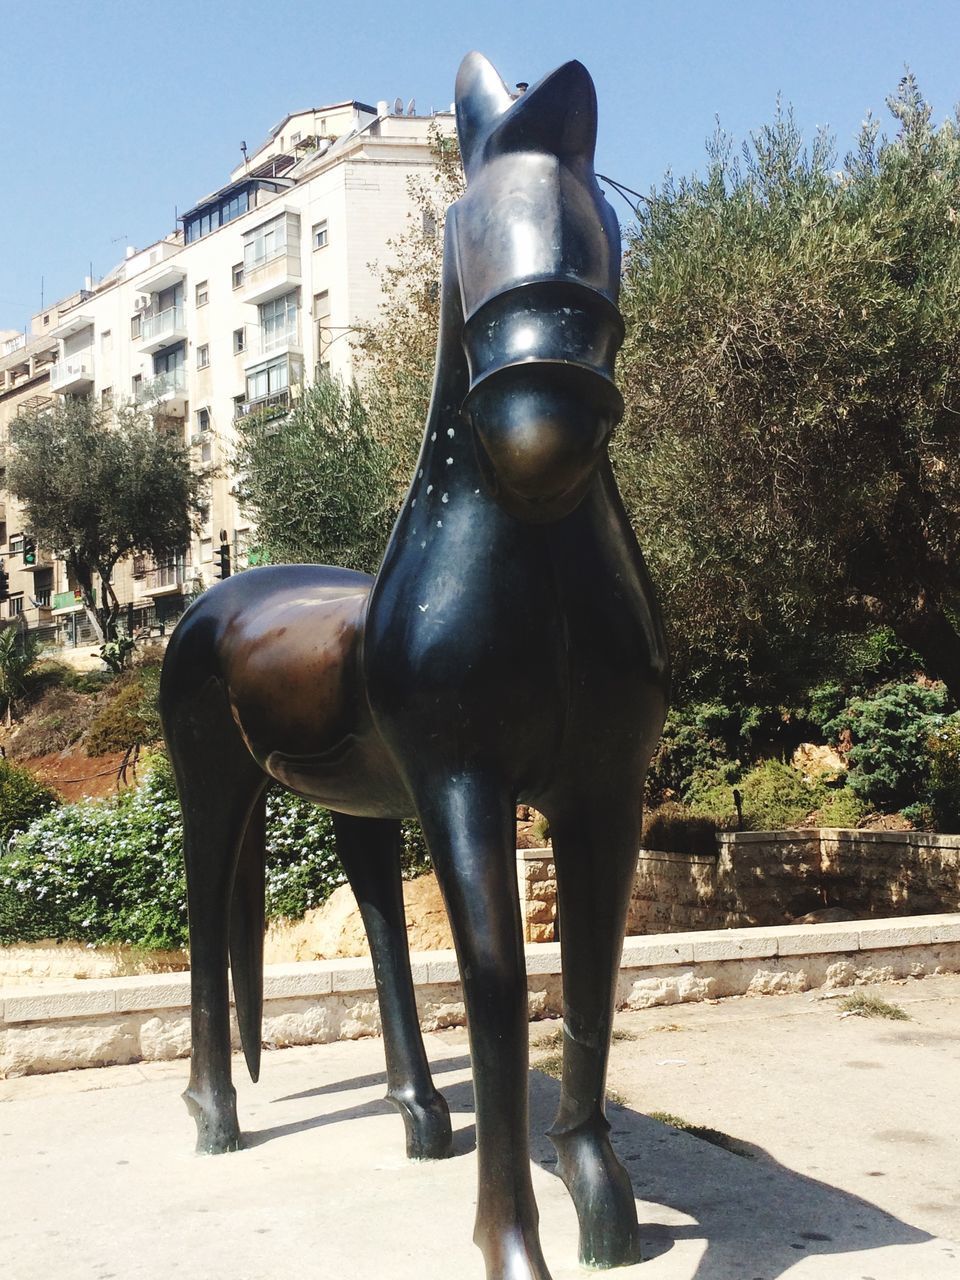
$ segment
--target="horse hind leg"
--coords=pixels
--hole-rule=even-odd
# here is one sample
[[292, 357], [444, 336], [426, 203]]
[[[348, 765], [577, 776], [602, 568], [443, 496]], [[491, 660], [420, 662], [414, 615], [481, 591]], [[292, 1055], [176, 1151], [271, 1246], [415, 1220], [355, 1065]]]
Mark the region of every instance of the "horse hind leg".
[[[211, 682], [202, 692], [164, 709], [164, 731], [175, 772], [183, 817], [191, 964], [191, 1073], [184, 1099], [197, 1124], [197, 1151], [219, 1154], [241, 1146], [235, 1092], [231, 1077], [231, 1041], [227, 971], [229, 954], [232, 949], [248, 1062], [255, 1074], [260, 1050], [250, 1044], [254, 1020], [259, 1025], [259, 994], [254, 1002], [250, 992], [260, 979], [257, 959], [243, 958], [258, 927], [251, 883], [254, 878], [259, 812], [254, 818], [240, 876], [236, 875], [239, 855], [250, 818], [264, 787], [263, 775], [246, 750], [232, 720], [223, 692]], [[232, 905], [236, 886], [239, 901]]]
[[404, 912], [400, 863], [401, 845], [401, 823], [393, 821], [332, 814], [339, 855], [360, 908], [374, 964], [386, 1056], [388, 1098], [401, 1114], [405, 1126], [407, 1156], [412, 1159], [439, 1159], [452, 1155], [451, 1121], [447, 1104], [434, 1086], [422, 1041], [410, 964]]
[[564, 1009], [562, 1084], [558, 1113], [549, 1134], [558, 1154], [558, 1170], [574, 1201], [580, 1225], [580, 1260], [584, 1265], [601, 1268], [627, 1265], [641, 1260], [635, 1199], [629, 1176], [612, 1149], [604, 1110], [606, 1075], [619, 961], [640, 841], [640, 811], [615, 796], [601, 802], [564, 805], [562, 813], [549, 813], [558, 886]]

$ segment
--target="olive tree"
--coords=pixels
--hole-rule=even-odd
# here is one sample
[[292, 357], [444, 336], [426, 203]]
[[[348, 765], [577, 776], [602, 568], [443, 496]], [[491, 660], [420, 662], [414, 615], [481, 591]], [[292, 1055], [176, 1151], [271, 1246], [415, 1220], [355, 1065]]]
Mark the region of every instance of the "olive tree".
[[10, 427], [12, 455], [8, 468], [8, 486], [24, 507], [26, 533], [64, 559], [71, 578], [79, 587], [91, 623], [102, 643], [115, 639], [120, 605], [111, 583], [117, 562], [131, 554], [148, 554], [158, 559], [186, 551], [200, 508], [202, 482], [190, 469], [188, 453], [181, 439], [156, 428], [151, 416], [131, 406], [108, 413], [87, 399], [62, 398], [50, 408], [19, 416]]

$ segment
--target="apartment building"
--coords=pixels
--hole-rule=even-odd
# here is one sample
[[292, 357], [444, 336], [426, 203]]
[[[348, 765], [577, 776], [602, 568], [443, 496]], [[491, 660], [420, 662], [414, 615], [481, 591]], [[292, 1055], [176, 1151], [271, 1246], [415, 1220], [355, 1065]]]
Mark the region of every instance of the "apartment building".
[[[193, 593], [214, 581], [215, 555], [225, 529], [235, 569], [257, 562], [255, 531], [234, 500], [230, 461], [238, 420], [253, 412], [283, 415], [320, 368], [349, 379], [355, 370], [352, 337], [359, 323], [374, 317], [381, 299], [380, 276], [371, 266], [393, 260], [389, 242], [405, 230], [414, 211], [408, 184], [431, 165], [430, 128], [453, 132], [453, 114], [407, 115], [394, 108], [352, 101], [290, 114], [231, 174], [228, 182], [198, 201], [181, 216], [177, 230], [143, 250], [128, 249], [124, 261], [101, 280], [32, 316], [29, 334], [0, 343], [0, 447], [13, 416], [59, 396], [92, 396], [105, 407], [133, 400], [153, 414], [160, 429], [182, 432], [197, 467], [211, 475], [203, 526], [186, 556], [162, 565], [135, 559], [118, 568], [114, 590], [140, 621], [175, 618]], [[4, 488], [0, 475], [0, 550], [11, 582], [1, 615], [55, 628], [61, 642], [89, 639], [78, 600], [61, 564], [39, 552], [43, 564], [25, 563], [21, 512]]]

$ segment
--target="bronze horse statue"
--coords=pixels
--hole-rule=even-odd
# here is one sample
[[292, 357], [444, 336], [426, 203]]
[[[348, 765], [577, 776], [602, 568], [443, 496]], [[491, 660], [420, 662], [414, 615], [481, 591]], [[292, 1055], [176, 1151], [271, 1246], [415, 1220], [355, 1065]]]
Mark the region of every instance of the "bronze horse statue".
[[563, 1073], [558, 1114], [550, 1134], [579, 1217], [581, 1260], [599, 1267], [639, 1259], [636, 1207], [629, 1177], [612, 1150], [604, 1108], [606, 1070], [620, 951], [640, 840], [642, 781], [666, 712], [668, 664], [662, 625], [642, 556], [616, 489], [605, 446], [624, 409], [612, 375], [624, 328], [618, 309], [620, 230], [595, 177], [596, 95], [585, 67], [570, 61], [515, 99], [486, 59], [470, 53], [457, 75], [457, 122], [468, 187], [446, 220], [439, 342], [434, 392], [415, 474], [377, 576], [323, 566], [278, 566], [247, 571], [210, 589], [189, 609], [170, 641], [161, 688], [162, 716], [183, 810], [192, 964], [192, 1069], [186, 1099], [198, 1125], [198, 1150], [223, 1153], [241, 1144], [230, 1067], [228, 958], [246, 1062], [256, 1080], [260, 1059], [264, 909], [264, 791], [270, 779], [332, 811], [339, 852], [362, 911], [374, 962], [386, 1049], [388, 1095], [404, 1116], [409, 1155], [433, 1159], [450, 1153], [449, 1111], [432, 1083], [419, 1030], [406, 942], [399, 864], [401, 818], [420, 819], [449, 915], [465, 992], [475, 1086], [479, 1187], [476, 1233], [490, 1280], [549, 1280], [538, 1237], [528, 1153], [526, 980], [515, 867], [515, 805], [532, 805], [549, 817], [557, 871], [564, 985]]

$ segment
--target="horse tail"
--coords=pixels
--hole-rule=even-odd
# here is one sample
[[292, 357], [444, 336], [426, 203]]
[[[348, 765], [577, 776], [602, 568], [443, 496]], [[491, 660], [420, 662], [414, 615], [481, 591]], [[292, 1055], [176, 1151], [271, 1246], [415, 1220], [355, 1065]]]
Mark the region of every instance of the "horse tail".
[[264, 932], [265, 928], [265, 790], [262, 790], [253, 805], [241, 842], [231, 899], [229, 949], [236, 1011], [242, 1047], [250, 1076], [255, 1083], [259, 1079], [262, 1033]]

